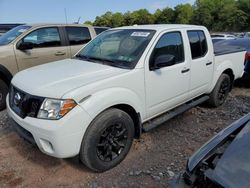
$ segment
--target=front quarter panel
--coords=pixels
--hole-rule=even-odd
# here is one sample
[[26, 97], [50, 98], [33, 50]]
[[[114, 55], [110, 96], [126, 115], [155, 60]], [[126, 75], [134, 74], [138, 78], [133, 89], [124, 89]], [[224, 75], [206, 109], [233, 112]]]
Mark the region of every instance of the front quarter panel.
[[86, 100], [79, 104], [89, 113], [89, 115], [93, 118], [94, 118], [103, 111], [113, 106], [121, 104], [125, 104], [130, 106], [134, 108], [136, 112], [140, 112], [140, 114], [142, 118], [146, 116], [145, 111], [144, 112], [145, 107], [143, 102], [141, 98], [132, 91], [128, 89], [124, 88], [110, 88], [108, 89], [102, 90], [96, 93], [89, 96]]

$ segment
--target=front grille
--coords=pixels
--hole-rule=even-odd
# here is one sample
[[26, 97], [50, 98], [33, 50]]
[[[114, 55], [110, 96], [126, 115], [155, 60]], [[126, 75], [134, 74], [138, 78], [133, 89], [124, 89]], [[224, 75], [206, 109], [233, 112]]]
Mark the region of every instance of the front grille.
[[12, 110], [19, 116], [24, 119], [24, 118], [28, 116], [31, 117], [36, 117], [39, 110], [41, 106], [44, 99], [43, 97], [39, 97], [28, 94], [17, 88], [12, 85], [11, 84], [9, 95], [9, 103]]

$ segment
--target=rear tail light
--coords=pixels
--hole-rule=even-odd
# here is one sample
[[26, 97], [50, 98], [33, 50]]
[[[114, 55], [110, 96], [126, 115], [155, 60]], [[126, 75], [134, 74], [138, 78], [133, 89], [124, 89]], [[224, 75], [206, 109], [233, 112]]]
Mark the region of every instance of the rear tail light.
[[248, 61], [250, 60], [250, 53], [246, 53], [245, 56], [245, 65], [247, 62]]
[[250, 59], [250, 53], [246, 53], [245, 57], [247, 58], [245, 59]]

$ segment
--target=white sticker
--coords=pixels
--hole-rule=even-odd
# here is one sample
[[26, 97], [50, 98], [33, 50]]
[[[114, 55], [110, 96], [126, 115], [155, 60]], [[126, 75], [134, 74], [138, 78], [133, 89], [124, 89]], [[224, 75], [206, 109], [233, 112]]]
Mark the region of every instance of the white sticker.
[[26, 29], [21, 29], [17, 31], [21, 33], [22, 33], [28, 30]]
[[139, 37], [147, 37], [151, 34], [148, 32], [134, 32], [130, 35], [132, 36]]

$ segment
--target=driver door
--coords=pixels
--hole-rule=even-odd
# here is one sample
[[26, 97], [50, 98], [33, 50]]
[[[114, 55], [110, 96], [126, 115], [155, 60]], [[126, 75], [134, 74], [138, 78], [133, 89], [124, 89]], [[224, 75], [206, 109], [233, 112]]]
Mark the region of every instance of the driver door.
[[[147, 116], [151, 118], [160, 114], [165, 111], [171, 109], [184, 102], [188, 99], [190, 75], [190, 66], [188, 60], [185, 56], [184, 49], [186, 52], [183, 42], [183, 33], [180, 31], [174, 31], [162, 34], [151, 53], [151, 55], [147, 58], [146, 63], [149, 67], [145, 66], [146, 92]], [[156, 59], [161, 59], [170, 56], [174, 57], [174, 63], [170, 64], [167, 66], [155, 69], [154, 64]]]
[[[48, 28], [40, 28], [36, 30], [33, 31], [24, 37], [16, 46], [17, 46], [15, 50], [16, 57], [19, 69], [19, 71], [35, 66], [59, 60], [65, 59], [69, 57], [68, 47], [66, 46], [62, 46], [61, 38], [58, 27], [50, 27]], [[30, 49], [18, 49], [18, 46], [22, 43], [28, 44], [30, 45]]]

